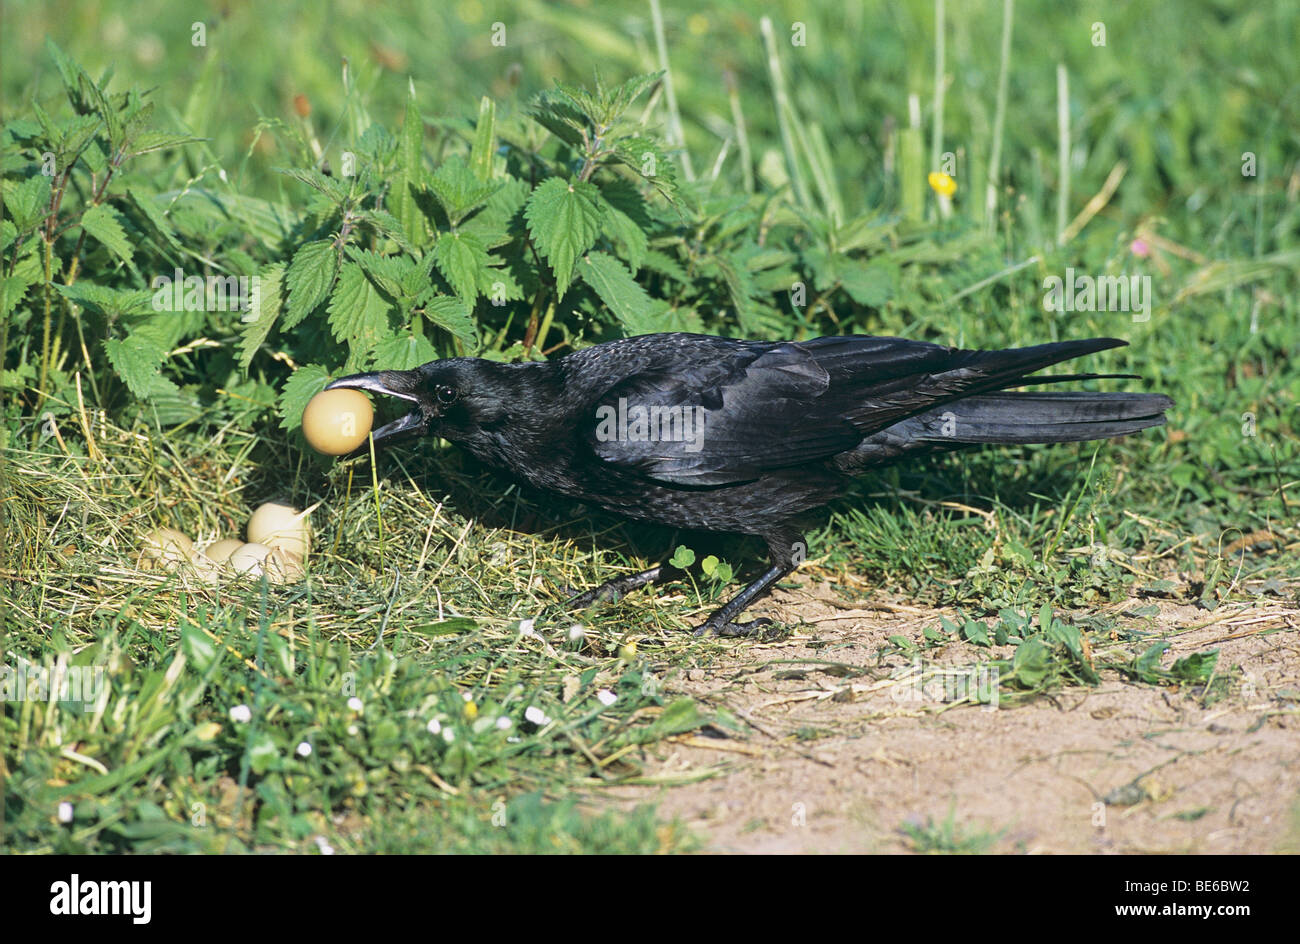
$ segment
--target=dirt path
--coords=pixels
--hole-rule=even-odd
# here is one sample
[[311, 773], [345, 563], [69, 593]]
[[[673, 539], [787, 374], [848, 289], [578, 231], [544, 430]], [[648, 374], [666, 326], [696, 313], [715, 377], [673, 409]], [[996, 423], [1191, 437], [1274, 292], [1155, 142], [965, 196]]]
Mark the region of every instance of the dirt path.
[[[903, 829], [911, 823], [942, 844], [975, 851], [1050, 853], [1252, 853], [1300, 850], [1300, 611], [1292, 604], [1226, 605], [1213, 612], [1163, 603], [1149, 630], [1170, 635], [1171, 658], [1218, 647], [1220, 674], [1237, 666], [1226, 694], [1206, 705], [1193, 691], [1130, 683], [1107, 671], [1098, 687], [1075, 687], [1013, 707], [950, 706], [893, 677], [911, 661], [900, 654], [880, 660], [876, 653], [892, 634], [919, 640], [923, 626], [936, 626], [939, 613], [900, 605], [882, 611], [848, 610], [826, 589], [807, 587], [777, 596], [772, 607], [785, 618], [818, 624], [777, 643], [741, 645], [709, 668], [695, 668], [669, 679], [667, 685], [745, 718], [754, 731], [742, 739], [682, 738], [664, 750], [651, 770], [660, 777], [690, 777], [712, 767], [719, 775], [683, 786], [618, 790], [623, 801], [655, 799], [665, 816], [678, 816], [720, 852], [900, 852], [918, 847]], [[968, 665], [982, 654], [964, 643], [926, 652], [926, 660]], [[863, 673], [825, 665], [826, 661], [864, 669]]]

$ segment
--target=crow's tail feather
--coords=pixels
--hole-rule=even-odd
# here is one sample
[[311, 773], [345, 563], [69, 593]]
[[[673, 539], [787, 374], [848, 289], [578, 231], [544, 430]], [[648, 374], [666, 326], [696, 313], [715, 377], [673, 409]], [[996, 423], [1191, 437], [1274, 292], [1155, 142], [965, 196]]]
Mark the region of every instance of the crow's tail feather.
[[1143, 393], [1045, 392], [998, 392], [964, 398], [901, 421], [865, 439], [855, 450], [843, 456], [839, 465], [848, 471], [884, 464], [901, 459], [985, 444], [1037, 444], [1089, 441], [1126, 435], [1165, 423], [1164, 411], [1174, 405], [1167, 395]]
[[1166, 395], [1145, 393], [1043, 392], [1002, 392], [966, 398], [947, 405], [942, 411], [933, 410], [914, 418], [922, 422], [913, 435], [924, 440], [954, 439], [963, 443], [991, 443], [1020, 444], [1087, 441], [1125, 435], [1165, 423], [1164, 411], [1174, 404]]

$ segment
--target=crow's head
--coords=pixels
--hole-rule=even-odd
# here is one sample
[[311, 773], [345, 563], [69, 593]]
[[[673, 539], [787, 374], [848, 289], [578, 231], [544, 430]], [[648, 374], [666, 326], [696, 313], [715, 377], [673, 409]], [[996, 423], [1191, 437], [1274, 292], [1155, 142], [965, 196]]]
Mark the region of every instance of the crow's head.
[[398, 419], [375, 430], [372, 435], [376, 444], [430, 433], [456, 442], [465, 435], [500, 422], [505, 416], [511, 401], [511, 390], [504, 373], [509, 371], [509, 367], [475, 358], [449, 358], [428, 363], [412, 370], [400, 371], [387, 370], [352, 375], [333, 381], [325, 389], [354, 388], [393, 397], [409, 404], [409, 411]]

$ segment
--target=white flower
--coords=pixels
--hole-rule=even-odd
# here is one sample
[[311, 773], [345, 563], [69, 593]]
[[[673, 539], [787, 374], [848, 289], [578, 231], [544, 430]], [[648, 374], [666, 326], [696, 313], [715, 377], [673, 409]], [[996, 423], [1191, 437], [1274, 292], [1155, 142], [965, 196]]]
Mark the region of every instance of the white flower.
[[231, 708], [229, 712], [229, 716], [232, 722], [241, 723], [248, 723], [251, 719], [251, 710], [245, 703]]
[[500, 730], [504, 731], [510, 729], [512, 725], [512, 722], [510, 718], [504, 716], [497, 718], [496, 727]]
[[352, 724], [347, 727], [347, 733], [350, 735], [356, 735], [359, 730], [357, 725]]
[[57, 817], [59, 822], [66, 824], [72, 822], [74, 815], [74, 808], [72, 803], [64, 801], [59, 803], [57, 810]]
[[435, 718], [429, 720], [426, 727], [429, 733], [435, 735], [440, 734], [442, 727], [440, 720]]
[[297, 746], [296, 751], [300, 757], [308, 757], [312, 752], [312, 747], [308, 742], [304, 741]]
[[580, 624], [573, 624], [568, 631], [568, 637], [571, 642], [579, 642], [584, 638], [585, 632], [584, 627]]
[[471, 692], [465, 691], [467, 692], [462, 692], [462, 697], [465, 702], [471, 702], [473, 697]]
[[364, 706], [362, 701], [359, 697], [353, 696], [347, 700], [347, 707], [354, 712], [361, 712]]
[[448, 743], [454, 742], [455, 737], [455, 732], [453, 728], [448, 727], [442, 731], [444, 740]]
[[535, 630], [535, 619], [529, 618], [520, 621], [519, 626], [519, 630], [522, 636], [530, 636], [535, 637], [538, 635]]
[[525, 719], [531, 723], [538, 726], [543, 726], [550, 723], [551, 719], [547, 716], [543, 710], [535, 706], [530, 706], [525, 711]]
[[617, 701], [617, 695], [607, 689], [602, 689], [596, 693], [596, 697], [604, 706], [608, 707]]
[[328, 842], [324, 836], [319, 835], [315, 837], [315, 842], [321, 855], [333, 855], [335, 851], [333, 847]]
[[521, 739], [517, 736], [511, 736], [507, 738], [507, 742], [513, 744], [520, 743]]

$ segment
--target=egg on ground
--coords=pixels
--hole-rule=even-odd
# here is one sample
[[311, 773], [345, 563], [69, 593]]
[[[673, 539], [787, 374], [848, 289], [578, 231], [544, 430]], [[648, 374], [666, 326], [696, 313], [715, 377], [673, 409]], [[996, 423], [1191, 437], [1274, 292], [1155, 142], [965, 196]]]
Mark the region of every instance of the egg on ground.
[[141, 570], [150, 570], [156, 568], [171, 570], [182, 564], [190, 561], [194, 553], [193, 542], [188, 536], [174, 529], [168, 528], [159, 528], [147, 534], [141, 542], [137, 563]]
[[305, 573], [301, 558], [282, 549], [257, 543], [246, 543], [236, 550], [226, 562], [226, 567], [240, 577], [250, 577], [255, 579], [265, 575], [271, 583], [280, 584], [300, 581]]
[[218, 564], [226, 562], [234, 551], [245, 543], [235, 538], [224, 538], [216, 541], [206, 547], [203, 552], [204, 556], [213, 562]]
[[281, 549], [302, 559], [308, 554], [310, 541], [310, 530], [306, 515], [291, 506], [275, 502], [261, 504], [254, 512], [247, 525], [247, 537], [250, 542]]
[[373, 424], [373, 408], [368, 398], [358, 390], [345, 388], [321, 391], [310, 400], [303, 412], [302, 427], [304, 435], [314, 450], [327, 455], [344, 455], [356, 449], [365, 442]]

